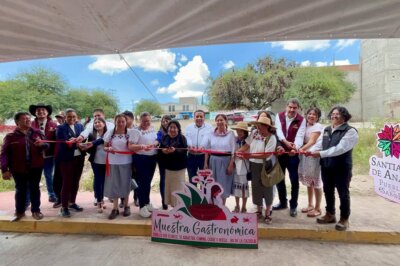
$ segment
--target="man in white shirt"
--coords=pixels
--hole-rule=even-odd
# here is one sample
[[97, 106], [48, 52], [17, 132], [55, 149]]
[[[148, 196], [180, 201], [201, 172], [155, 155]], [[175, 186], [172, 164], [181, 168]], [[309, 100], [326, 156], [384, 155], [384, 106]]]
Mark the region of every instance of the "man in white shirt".
[[191, 181], [192, 177], [197, 175], [197, 171], [204, 168], [205, 154], [196, 152], [192, 149], [197, 149], [202, 148], [202, 144], [204, 140], [207, 135], [212, 133], [213, 129], [211, 125], [205, 122], [205, 112], [202, 110], [196, 110], [194, 113], [194, 123], [188, 125], [185, 129], [185, 137], [186, 137], [189, 150], [188, 155], [188, 164], [187, 168], [188, 172], [189, 180], [192, 184], [197, 185]]
[[[278, 113], [276, 117], [275, 125], [277, 129], [277, 136], [285, 151], [296, 153], [303, 145], [306, 126], [306, 119], [298, 113], [300, 106], [298, 99], [291, 99], [287, 101], [286, 111]], [[291, 183], [291, 198], [289, 202], [290, 204], [290, 216], [295, 217], [297, 216], [297, 211], [299, 188], [299, 178], [298, 174], [299, 158], [298, 154], [284, 154], [279, 157], [279, 162], [283, 171], [288, 170]], [[287, 196], [285, 179], [278, 183], [277, 187], [280, 201], [277, 205], [273, 206], [273, 210], [281, 210], [287, 208]]]
[[352, 150], [358, 141], [358, 134], [356, 129], [348, 125], [351, 116], [346, 108], [342, 107], [334, 107], [330, 112], [328, 116], [331, 120], [331, 126], [326, 127], [323, 133], [320, 137], [315, 148], [317, 151], [312, 152], [311, 156], [321, 159], [321, 174], [323, 182], [323, 186], [326, 203], [326, 214], [322, 217], [317, 219], [317, 223], [323, 224], [336, 223], [335, 208], [335, 186], [338, 192], [340, 201], [340, 219], [335, 228], [340, 231], [345, 231], [349, 227], [350, 205], [350, 198], [349, 187], [352, 175]]

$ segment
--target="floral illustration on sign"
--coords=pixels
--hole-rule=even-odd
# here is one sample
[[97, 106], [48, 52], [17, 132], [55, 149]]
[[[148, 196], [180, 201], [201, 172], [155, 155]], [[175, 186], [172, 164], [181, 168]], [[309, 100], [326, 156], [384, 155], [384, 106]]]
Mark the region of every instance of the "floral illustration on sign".
[[220, 196], [222, 195], [223, 190], [220, 184], [216, 183], [212, 177], [212, 172], [209, 170], [199, 170], [198, 175], [193, 177], [192, 181], [200, 186], [200, 189], [193, 185], [188, 183], [185, 184], [185, 192], [174, 192], [183, 206], [178, 209], [178, 210], [189, 216], [203, 221], [218, 220], [226, 220], [227, 218], [223, 210], [220, 206], [221, 202]]
[[382, 130], [378, 133], [377, 134], [378, 142], [377, 146], [386, 157], [390, 156], [399, 159], [400, 155], [400, 124], [394, 125], [388, 125], [386, 124]]

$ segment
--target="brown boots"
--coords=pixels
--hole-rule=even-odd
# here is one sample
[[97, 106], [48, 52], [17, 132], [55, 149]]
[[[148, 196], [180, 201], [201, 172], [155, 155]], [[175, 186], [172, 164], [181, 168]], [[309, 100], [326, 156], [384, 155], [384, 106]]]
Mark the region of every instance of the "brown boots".
[[325, 215], [321, 217], [316, 219], [317, 223], [321, 224], [336, 223], [336, 219], [335, 215], [332, 214], [328, 212], [327, 211]]
[[[322, 224], [336, 223], [336, 216], [328, 212], [327, 211], [325, 215], [321, 217], [316, 219], [317, 223]], [[335, 225], [335, 229], [339, 231], [346, 231], [349, 226], [349, 222], [348, 219], [340, 218], [339, 222]]]

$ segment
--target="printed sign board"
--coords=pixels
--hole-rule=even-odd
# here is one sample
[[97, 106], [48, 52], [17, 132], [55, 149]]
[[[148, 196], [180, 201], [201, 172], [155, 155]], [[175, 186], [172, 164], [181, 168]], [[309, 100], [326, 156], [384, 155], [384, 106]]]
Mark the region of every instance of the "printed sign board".
[[192, 178], [193, 182], [197, 183], [198, 187], [186, 182], [183, 191], [177, 191], [173, 193], [177, 200], [177, 204], [171, 211], [163, 211], [161, 210], [153, 211], [152, 218], [152, 241], [179, 244], [199, 246], [208, 246], [238, 248], [249, 248], [253, 249], [258, 248], [258, 221], [255, 213], [232, 213], [222, 204], [222, 200], [220, 196], [223, 192], [223, 187], [212, 178], [212, 172], [209, 170], [199, 170], [198, 175]]
[[382, 153], [382, 157], [375, 156], [371, 156], [369, 161], [370, 165], [370, 174], [374, 179], [374, 187], [377, 194], [385, 198], [395, 202], [400, 203], [400, 124], [394, 125], [386, 124], [382, 130], [377, 135], [377, 146]]

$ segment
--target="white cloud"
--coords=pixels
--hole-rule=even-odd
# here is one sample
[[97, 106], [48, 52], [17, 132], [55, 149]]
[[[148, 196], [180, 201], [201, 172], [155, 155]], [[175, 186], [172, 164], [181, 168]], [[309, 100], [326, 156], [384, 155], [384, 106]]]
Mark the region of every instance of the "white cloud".
[[304, 67], [307, 67], [311, 65], [311, 62], [308, 60], [304, 61], [302, 61], [300, 65]]
[[155, 86], [159, 85], [159, 81], [156, 79], [153, 80], [149, 83], [154, 86]]
[[336, 48], [340, 49], [339, 50], [339, 51], [344, 49], [345, 48], [349, 46], [351, 46], [357, 41], [354, 39], [339, 39], [336, 44]]
[[179, 61], [184, 62], [188, 61], [188, 59], [185, 55], [181, 55]]
[[235, 66], [235, 63], [231, 60], [228, 61], [223, 64], [223, 68], [225, 69], [229, 69]]
[[[159, 50], [122, 54], [131, 67], [137, 67], [141, 68], [145, 71], [164, 72], [164, 73], [173, 71], [177, 68], [175, 64], [176, 54], [165, 49], [163, 50]], [[101, 55], [97, 56], [93, 56], [96, 60], [87, 67], [91, 70], [97, 70], [105, 74], [110, 74], [119, 73], [128, 69], [128, 67], [124, 61], [120, 59], [119, 55]]]
[[328, 62], [324, 62], [321, 61], [317, 62], [314, 64], [318, 67], [323, 67], [328, 65]]
[[285, 50], [294, 51], [312, 51], [325, 50], [330, 47], [330, 40], [314, 40], [310, 41], [290, 41], [272, 42], [271, 45], [273, 47], [281, 47]]
[[[343, 60], [336, 60], [334, 61], [334, 65], [338, 66], [345, 65], [349, 65], [351, 64], [349, 60], [347, 59]], [[333, 65], [333, 63], [330, 63], [330, 65]]]
[[157, 89], [157, 93], [174, 93], [173, 98], [186, 97], [197, 97], [202, 95], [204, 90], [208, 85], [208, 79], [210, 75], [210, 72], [206, 63], [204, 63], [201, 56], [197, 55], [190, 61], [184, 66], [182, 66], [174, 77], [174, 82], [167, 87], [161, 87]]
[[328, 62], [324, 62], [320, 61], [316, 62], [312, 62], [308, 60], [304, 61], [299, 64], [304, 67], [314, 66], [319, 67], [323, 67], [328, 65]]

